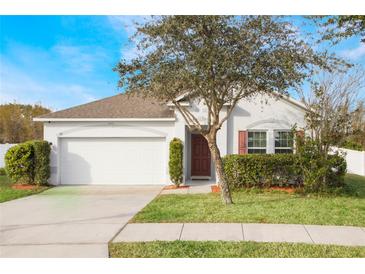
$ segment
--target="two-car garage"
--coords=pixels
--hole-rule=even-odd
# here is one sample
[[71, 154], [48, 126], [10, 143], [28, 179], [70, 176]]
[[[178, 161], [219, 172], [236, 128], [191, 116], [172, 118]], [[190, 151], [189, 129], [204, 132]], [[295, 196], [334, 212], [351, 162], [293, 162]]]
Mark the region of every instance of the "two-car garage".
[[[54, 185], [165, 185], [170, 183], [167, 165], [168, 159], [168, 142], [175, 137], [175, 125], [176, 119], [174, 110], [165, 103], [150, 97], [144, 97], [137, 94], [118, 94], [103, 99], [36, 117], [34, 121], [44, 122], [44, 139], [52, 143], [50, 158], [51, 175], [48, 183]], [[178, 133], [185, 132], [181, 129]]]
[[79, 138], [60, 138], [59, 157], [59, 184], [73, 184], [122, 185], [166, 184], [165, 176], [166, 172], [165, 138], [153, 137], [142, 137], [134, 138], [122, 137], [114, 138], [110, 137], [106, 138], [94, 137], [83, 137]]

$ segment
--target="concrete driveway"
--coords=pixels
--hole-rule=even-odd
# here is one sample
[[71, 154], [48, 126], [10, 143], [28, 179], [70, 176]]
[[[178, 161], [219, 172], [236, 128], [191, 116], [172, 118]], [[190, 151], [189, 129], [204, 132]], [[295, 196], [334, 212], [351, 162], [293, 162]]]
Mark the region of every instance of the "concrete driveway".
[[63, 186], [53, 188], [40, 194], [11, 201], [0, 204], [0, 257], [108, 257], [108, 243], [136, 213], [152, 200], [161, 190], [162, 186]]

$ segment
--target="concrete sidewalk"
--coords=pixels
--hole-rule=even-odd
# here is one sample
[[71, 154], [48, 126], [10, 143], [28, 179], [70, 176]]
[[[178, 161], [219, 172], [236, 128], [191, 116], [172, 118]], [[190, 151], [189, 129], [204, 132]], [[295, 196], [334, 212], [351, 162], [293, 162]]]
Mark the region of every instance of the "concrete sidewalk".
[[342, 226], [301, 225], [287, 224], [263, 224], [219, 223], [137, 223], [135, 224], [128, 224], [115, 238], [112, 242], [123, 242], [166, 241], [182, 240], [199, 241], [244, 241], [267, 242], [287, 242], [298, 243], [321, 244], [328, 244], [350, 246], [365, 246], [365, 228], [360, 227]]

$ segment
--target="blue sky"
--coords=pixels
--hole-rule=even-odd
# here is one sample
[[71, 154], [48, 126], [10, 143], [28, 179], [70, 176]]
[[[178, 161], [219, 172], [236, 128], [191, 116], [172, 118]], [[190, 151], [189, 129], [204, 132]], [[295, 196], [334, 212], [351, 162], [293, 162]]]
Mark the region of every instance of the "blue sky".
[[[27, 103], [39, 103], [56, 110], [95, 100], [121, 92], [117, 87], [118, 75], [111, 70], [120, 58], [132, 58], [136, 51], [133, 45], [128, 42], [128, 38], [133, 32], [132, 21], [142, 21], [141, 17], [125, 16], [0, 16], [0, 103], [12, 102]], [[365, 65], [365, 45], [360, 43], [359, 37], [355, 37], [342, 42], [332, 50], [354, 63]], [[301, 20], [296, 18], [297, 23]]]

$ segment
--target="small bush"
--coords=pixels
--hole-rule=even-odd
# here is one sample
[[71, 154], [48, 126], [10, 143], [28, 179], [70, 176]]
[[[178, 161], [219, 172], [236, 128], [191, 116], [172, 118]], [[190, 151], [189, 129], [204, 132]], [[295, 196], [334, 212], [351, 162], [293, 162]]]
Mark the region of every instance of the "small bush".
[[8, 150], [5, 156], [6, 172], [12, 182], [31, 184], [43, 185], [47, 184], [48, 179], [50, 176], [50, 144], [45, 141], [30, 141], [23, 143], [19, 144], [12, 147]]
[[6, 175], [6, 171], [5, 168], [0, 168], [0, 176], [2, 176]]
[[302, 177], [300, 172], [300, 168], [297, 155], [289, 154], [248, 154], [246, 155], [228, 155], [223, 158], [224, 168], [225, 174], [230, 186], [234, 189], [245, 187], [264, 187], [279, 186], [298, 185], [302, 184]]
[[12, 182], [27, 183], [29, 184], [33, 182], [34, 173], [34, 164], [33, 160], [34, 154], [34, 149], [31, 143], [23, 143], [14, 146], [10, 148], [7, 152], [5, 156], [5, 164], [6, 172]]
[[299, 146], [297, 146], [297, 153], [303, 177], [303, 183], [306, 192], [317, 192], [326, 191], [330, 187], [342, 187], [344, 183], [344, 176], [346, 172], [346, 162], [344, 158], [338, 154], [332, 155], [326, 155], [320, 150], [321, 145], [315, 140], [308, 138], [302, 138]]
[[37, 141], [31, 141], [32, 144], [34, 149], [34, 180], [35, 184], [42, 185], [46, 185], [50, 176], [50, 144], [46, 141], [41, 141], [35, 140]]
[[183, 144], [181, 140], [177, 138], [175, 138], [170, 142], [169, 149], [169, 172], [171, 181], [177, 186], [178, 186], [182, 183], [183, 179]]
[[328, 178], [328, 186], [333, 187], [340, 187], [344, 186], [344, 181], [347, 170], [347, 165], [346, 161], [343, 157], [338, 154], [334, 154], [336, 155], [329, 155], [328, 158], [330, 169], [327, 176]]

